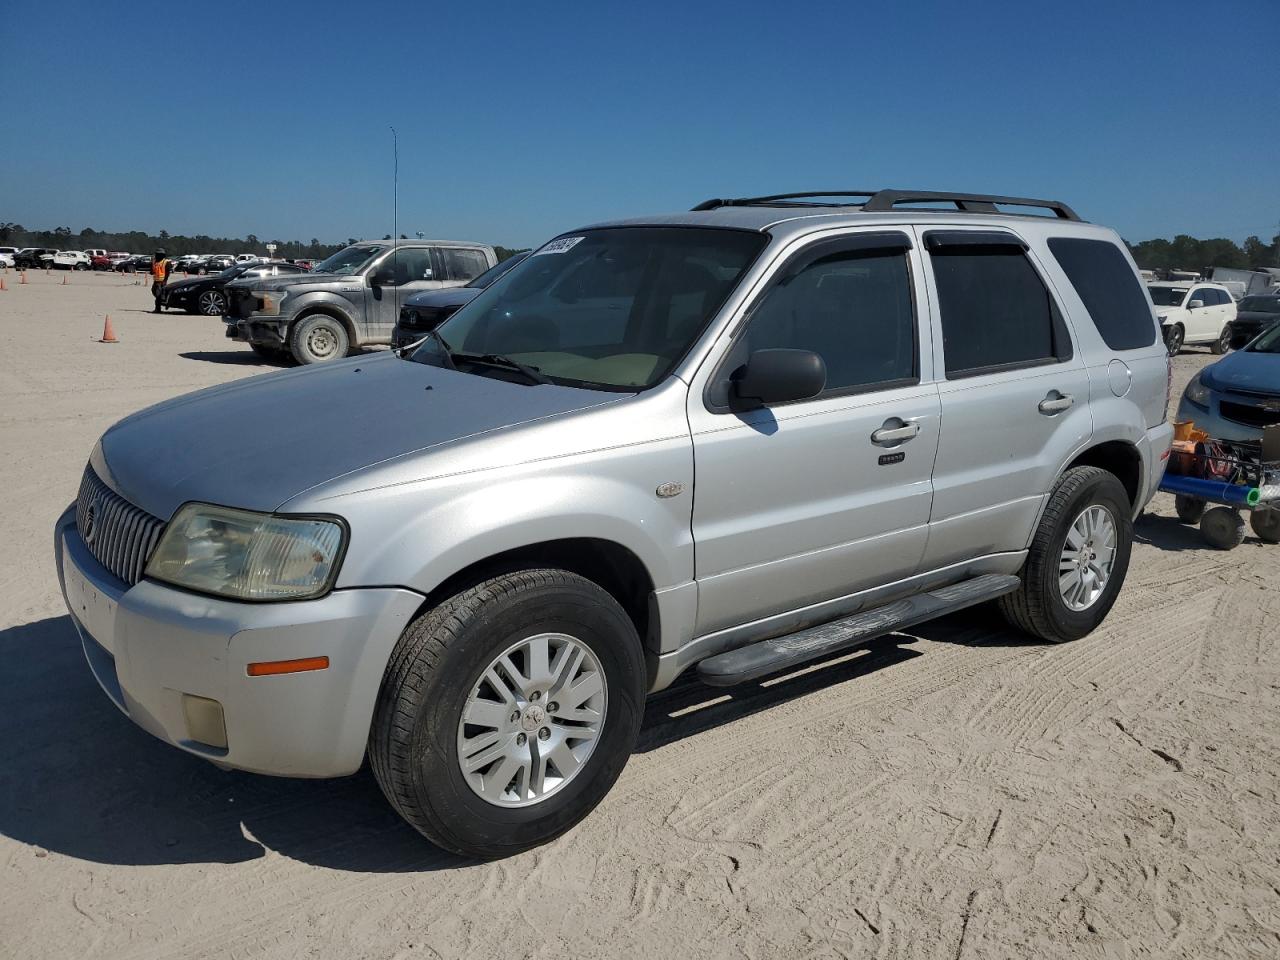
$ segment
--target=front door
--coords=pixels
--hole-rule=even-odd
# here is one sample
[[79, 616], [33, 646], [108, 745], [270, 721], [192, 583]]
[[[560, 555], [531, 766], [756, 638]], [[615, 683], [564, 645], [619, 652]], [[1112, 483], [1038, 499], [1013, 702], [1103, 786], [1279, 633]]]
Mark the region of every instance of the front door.
[[1065, 318], [1024, 243], [1006, 230], [919, 229], [927, 256], [932, 301], [938, 311], [934, 323], [935, 362], [944, 377], [939, 384], [943, 432], [933, 476], [934, 498], [924, 569], [931, 570], [986, 554], [1025, 550], [1042, 504], [1062, 466], [1092, 433], [1089, 375], [1072, 341]]
[[389, 343], [403, 302], [414, 293], [444, 287], [438, 253], [428, 246], [412, 247], [402, 246], [384, 255], [369, 271], [366, 280], [365, 342]]
[[[697, 634], [705, 634], [907, 577], [916, 571], [924, 550], [932, 495], [931, 472], [938, 442], [939, 402], [932, 374], [924, 298], [908, 237], [904, 233], [855, 231], [807, 243], [787, 258], [717, 361], [704, 389], [692, 388], [688, 408], [694, 446], [696, 486], [693, 518], [698, 594]], [[731, 379], [755, 351], [770, 348], [804, 349], [819, 353], [827, 367], [826, 389], [813, 399], [747, 410], [733, 399]]]

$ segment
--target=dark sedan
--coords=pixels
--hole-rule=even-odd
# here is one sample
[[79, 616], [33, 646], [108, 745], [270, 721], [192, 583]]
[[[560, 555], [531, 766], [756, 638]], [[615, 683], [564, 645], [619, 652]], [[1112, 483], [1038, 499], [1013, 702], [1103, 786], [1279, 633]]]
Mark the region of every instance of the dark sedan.
[[1245, 296], [1237, 305], [1237, 316], [1232, 322], [1232, 347], [1238, 349], [1253, 339], [1280, 319], [1280, 293]]
[[161, 309], [180, 309], [190, 313], [198, 313], [210, 316], [225, 315], [227, 302], [224, 287], [227, 282], [242, 277], [271, 277], [305, 272], [302, 268], [284, 262], [250, 262], [231, 267], [219, 273], [170, 282], [164, 287], [160, 302]]
[[410, 296], [401, 308], [398, 321], [392, 335], [392, 348], [397, 349], [421, 339], [464, 305], [468, 303], [494, 282], [527, 257], [528, 253], [520, 253], [502, 261], [463, 286], [428, 291]]

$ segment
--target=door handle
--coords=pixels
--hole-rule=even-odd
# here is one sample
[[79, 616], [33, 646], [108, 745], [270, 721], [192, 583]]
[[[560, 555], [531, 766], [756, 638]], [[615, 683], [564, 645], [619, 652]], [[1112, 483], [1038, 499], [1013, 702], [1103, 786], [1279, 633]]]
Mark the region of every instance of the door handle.
[[1059, 394], [1054, 390], [1038, 404], [1039, 412], [1046, 415], [1052, 415], [1067, 409], [1074, 404], [1074, 397], [1069, 394]]
[[876, 444], [890, 443], [910, 440], [919, 434], [920, 430], [919, 424], [914, 422], [905, 422], [901, 427], [883, 427], [871, 433], [871, 441]]

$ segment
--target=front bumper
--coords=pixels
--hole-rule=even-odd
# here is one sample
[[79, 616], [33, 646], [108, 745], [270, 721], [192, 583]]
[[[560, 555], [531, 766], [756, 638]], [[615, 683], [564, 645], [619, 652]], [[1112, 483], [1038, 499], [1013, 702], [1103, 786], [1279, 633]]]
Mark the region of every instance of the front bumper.
[[1244, 423], [1222, 415], [1222, 401], [1245, 406], [1257, 403], [1257, 398], [1237, 396], [1230, 393], [1210, 390], [1208, 408], [1191, 403], [1184, 395], [1179, 404], [1176, 419], [1180, 421], [1193, 421], [1196, 427], [1208, 433], [1211, 438], [1229, 441], [1249, 441], [1256, 442], [1261, 439], [1263, 426]]
[[[398, 588], [344, 589], [314, 601], [255, 604], [204, 597], [145, 580], [131, 587], [101, 566], [85, 546], [76, 529], [74, 508], [67, 510], [55, 525], [55, 556], [61, 588], [91, 671], [112, 702], [140, 727], [167, 743], [225, 766], [280, 776], [325, 777], [349, 775], [360, 768], [383, 672], [394, 644], [425, 598], [412, 591]], [[223, 708], [226, 747], [212, 746], [193, 737], [183, 695], [215, 701]], [[328, 656], [328, 669], [273, 676], [249, 677], [248, 663]]]
[[239, 342], [264, 344], [276, 347], [285, 347], [284, 333], [285, 325], [281, 320], [238, 319], [230, 317], [224, 317], [225, 328], [224, 332], [226, 337]]

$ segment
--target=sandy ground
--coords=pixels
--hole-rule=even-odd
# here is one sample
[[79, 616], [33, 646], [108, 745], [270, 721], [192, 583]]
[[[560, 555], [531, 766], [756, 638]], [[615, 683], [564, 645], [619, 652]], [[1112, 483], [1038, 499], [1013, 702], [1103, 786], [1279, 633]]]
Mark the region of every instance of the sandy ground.
[[[639, 751], [602, 807], [565, 839], [503, 863], [475, 865], [438, 852], [393, 816], [369, 774], [331, 782], [295, 782], [220, 771], [151, 739], [114, 710], [86, 670], [56, 586], [49, 536], [54, 519], [73, 497], [92, 441], [114, 420], [146, 404], [208, 384], [267, 371], [245, 347], [224, 340], [218, 319], [148, 314], [147, 289], [110, 275], [34, 275], [25, 287], [9, 272], [0, 310], [0, 756], [0, 955], [8, 957], [680, 957], [1272, 957], [1280, 955], [1280, 667], [1277, 662], [1280, 550], [1249, 539], [1233, 553], [1214, 553], [1175, 520], [1164, 495], [1140, 523], [1128, 584], [1102, 630], [1060, 648], [1032, 643], [977, 612], [948, 619], [799, 675], [731, 692], [686, 686], [651, 702]], [[1179, 357], [1177, 388], [1210, 357], [1199, 350]], [[122, 343], [95, 344], [109, 311]]]

